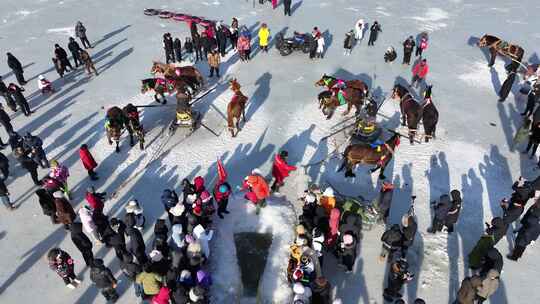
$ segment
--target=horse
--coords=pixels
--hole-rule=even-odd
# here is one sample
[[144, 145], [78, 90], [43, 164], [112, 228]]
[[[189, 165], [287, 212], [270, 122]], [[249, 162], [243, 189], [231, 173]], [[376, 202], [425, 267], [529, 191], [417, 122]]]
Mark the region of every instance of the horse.
[[498, 38], [497, 36], [487, 35], [482, 36], [476, 45], [481, 48], [488, 47], [490, 52], [491, 57], [488, 66], [490, 67], [494, 65], [497, 54], [508, 57], [512, 60], [512, 65], [511, 63], [510, 69], [515, 71], [520, 65], [524, 55], [524, 49], [517, 45], [511, 44]]
[[416, 133], [419, 120], [420, 120], [420, 106], [414, 99], [409, 91], [403, 85], [397, 84], [393, 87], [391, 99], [400, 99], [400, 110], [402, 118], [401, 121], [401, 126], [408, 126], [408, 133], [411, 145], [414, 144], [414, 137]]
[[[141, 93], [144, 94], [152, 89], [155, 93], [154, 98], [156, 102], [166, 104], [167, 102], [165, 97], [165, 93], [172, 94], [170, 95], [180, 92], [184, 92], [187, 94], [192, 95], [188, 88], [190, 86], [182, 80], [178, 79], [171, 80], [173, 79], [153, 78], [149, 78], [141, 80], [142, 85], [141, 89]], [[162, 98], [158, 98], [159, 95]]]
[[[245, 116], [245, 110], [248, 98], [240, 91], [241, 87], [236, 79], [232, 79], [229, 83], [230, 83], [230, 88], [234, 93], [234, 95], [229, 103], [227, 107], [227, 116], [228, 128], [231, 133], [231, 137], [235, 137], [241, 129], [239, 125], [240, 118], [242, 118], [244, 125], [246, 121]], [[238, 130], [235, 135], [235, 129]]]
[[141, 150], [144, 150], [145, 137], [144, 139], [145, 134], [143, 126], [140, 122], [138, 112], [135, 106], [130, 103], [123, 108], [123, 113], [127, 119], [126, 124], [126, 128], [129, 134], [130, 138], [130, 145], [134, 147], [134, 134], [139, 141], [139, 146]]
[[372, 173], [380, 169], [379, 175], [379, 179], [385, 179], [384, 170], [392, 158], [395, 151], [400, 142], [400, 134], [397, 132], [381, 146], [377, 148], [374, 148], [367, 144], [357, 144], [349, 145], [345, 150], [343, 154], [344, 159], [342, 164], [338, 171], [339, 172], [346, 168], [345, 177], [353, 177], [357, 176], [353, 173], [353, 169], [356, 165], [361, 164], [375, 165], [377, 166], [369, 171]]
[[159, 62], [154, 61], [150, 72], [153, 74], [160, 73], [164, 75], [164, 77], [169, 78], [175, 79], [179, 77], [193, 77], [197, 82], [199, 88], [204, 87], [204, 78], [202, 74], [195, 67], [191, 66], [177, 67], [173, 64], [167, 64]]
[[110, 146], [115, 142], [115, 149], [116, 153], [120, 153], [119, 141], [125, 127], [126, 118], [123, 112], [120, 108], [116, 107], [111, 107], [107, 112], [107, 121], [105, 125], [107, 138]]
[[432, 85], [428, 85], [426, 90], [424, 98], [424, 102], [422, 106], [422, 110], [421, 117], [424, 128], [425, 138], [425, 142], [428, 143], [431, 138], [435, 138], [436, 126], [438, 122], [439, 114], [432, 100]]
[[369, 90], [366, 84], [360, 80], [344, 81], [345, 87], [342, 89], [336, 86], [340, 81], [335, 77], [324, 74], [319, 81], [315, 82], [315, 86], [321, 86], [326, 87], [331, 94], [323, 92], [318, 97], [320, 105], [320, 108], [322, 108], [323, 114], [327, 115], [327, 119], [330, 119], [336, 108], [340, 105], [339, 96], [338, 97], [339, 91], [342, 91], [343, 96], [347, 104], [347, 110], [341, 115], [348, 115], [353, 105], [359, 111], [364, 102], [365, 98], [368, 96]]

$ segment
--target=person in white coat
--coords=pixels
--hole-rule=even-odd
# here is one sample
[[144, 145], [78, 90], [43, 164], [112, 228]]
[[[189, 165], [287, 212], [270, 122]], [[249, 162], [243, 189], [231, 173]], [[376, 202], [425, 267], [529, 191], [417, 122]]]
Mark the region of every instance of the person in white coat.
[[193, 233], [194, 237], [200, 242], [202, 251], [206, 258], [209, 259], [210, 253], [209, 241], [212, 239], [213, 235], [213, 230], [206, 231], [202, 225], [198, 225], [194, 228]]
[[323, 58], [324, 49], [325, 45], [325, 41], [323, 36], [320, 36], [317, 40], [317, 47], [316, 54], [317, 58]]
[[92, 212], [88, 206], [83, 206], [85, 207], [80, 208], [78, 212], [78, 214], [84, 229], [86, 233], [87, 233], [93, 238], [96, 243], [97, 244], [101, 244], [101, 241], [98, 234], [96, 225], [95, 224], [92, 217]]
[[364, 31], [366, 26], [364, 19], [359, 19], [355, 25], [355, 38], [358, 40], [362, 40], [364, 35]]

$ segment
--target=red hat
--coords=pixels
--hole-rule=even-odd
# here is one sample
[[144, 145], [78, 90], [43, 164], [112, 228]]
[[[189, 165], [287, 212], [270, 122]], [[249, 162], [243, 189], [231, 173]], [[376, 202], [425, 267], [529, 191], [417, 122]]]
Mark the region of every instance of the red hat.
[[193, 213], [197, 216], [201, 216], [202, 214], [202, 208], [198, 205], [193, 208]]

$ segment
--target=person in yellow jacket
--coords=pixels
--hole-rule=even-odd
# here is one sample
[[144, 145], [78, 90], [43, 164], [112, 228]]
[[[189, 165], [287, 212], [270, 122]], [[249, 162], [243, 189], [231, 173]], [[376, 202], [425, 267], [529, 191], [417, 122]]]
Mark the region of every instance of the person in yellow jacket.
[[258, 33], [259, 41], [259, 45], [262, 50], [266, 52], [268, 52], [268, 46], [269, 42], [270, 32], [266, 24], [267, 23], [263, 23]]

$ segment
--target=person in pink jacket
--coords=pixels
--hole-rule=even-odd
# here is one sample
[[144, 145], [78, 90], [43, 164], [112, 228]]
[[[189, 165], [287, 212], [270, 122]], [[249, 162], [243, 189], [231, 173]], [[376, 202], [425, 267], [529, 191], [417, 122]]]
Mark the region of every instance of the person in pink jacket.
[[274, 178], [274, 182], [271, 188], [273, 192], [278, 192], [280, 187], [284, 185], [284, 181], [291, 171], [298, 169], [294, 166], [292, 166], [287, 163], [288, 152], [284, 150], [275, 156], [274, 162], [272, 168], [272, 175]]
[[413, 86], [417, 87], [417, 86], [420, 82], [424, 81], [429, 71], [429, 67], [426, 59], [424, 59], [416, 65], [413, 69], [413, 77], [411, 82], [411, 86]]

